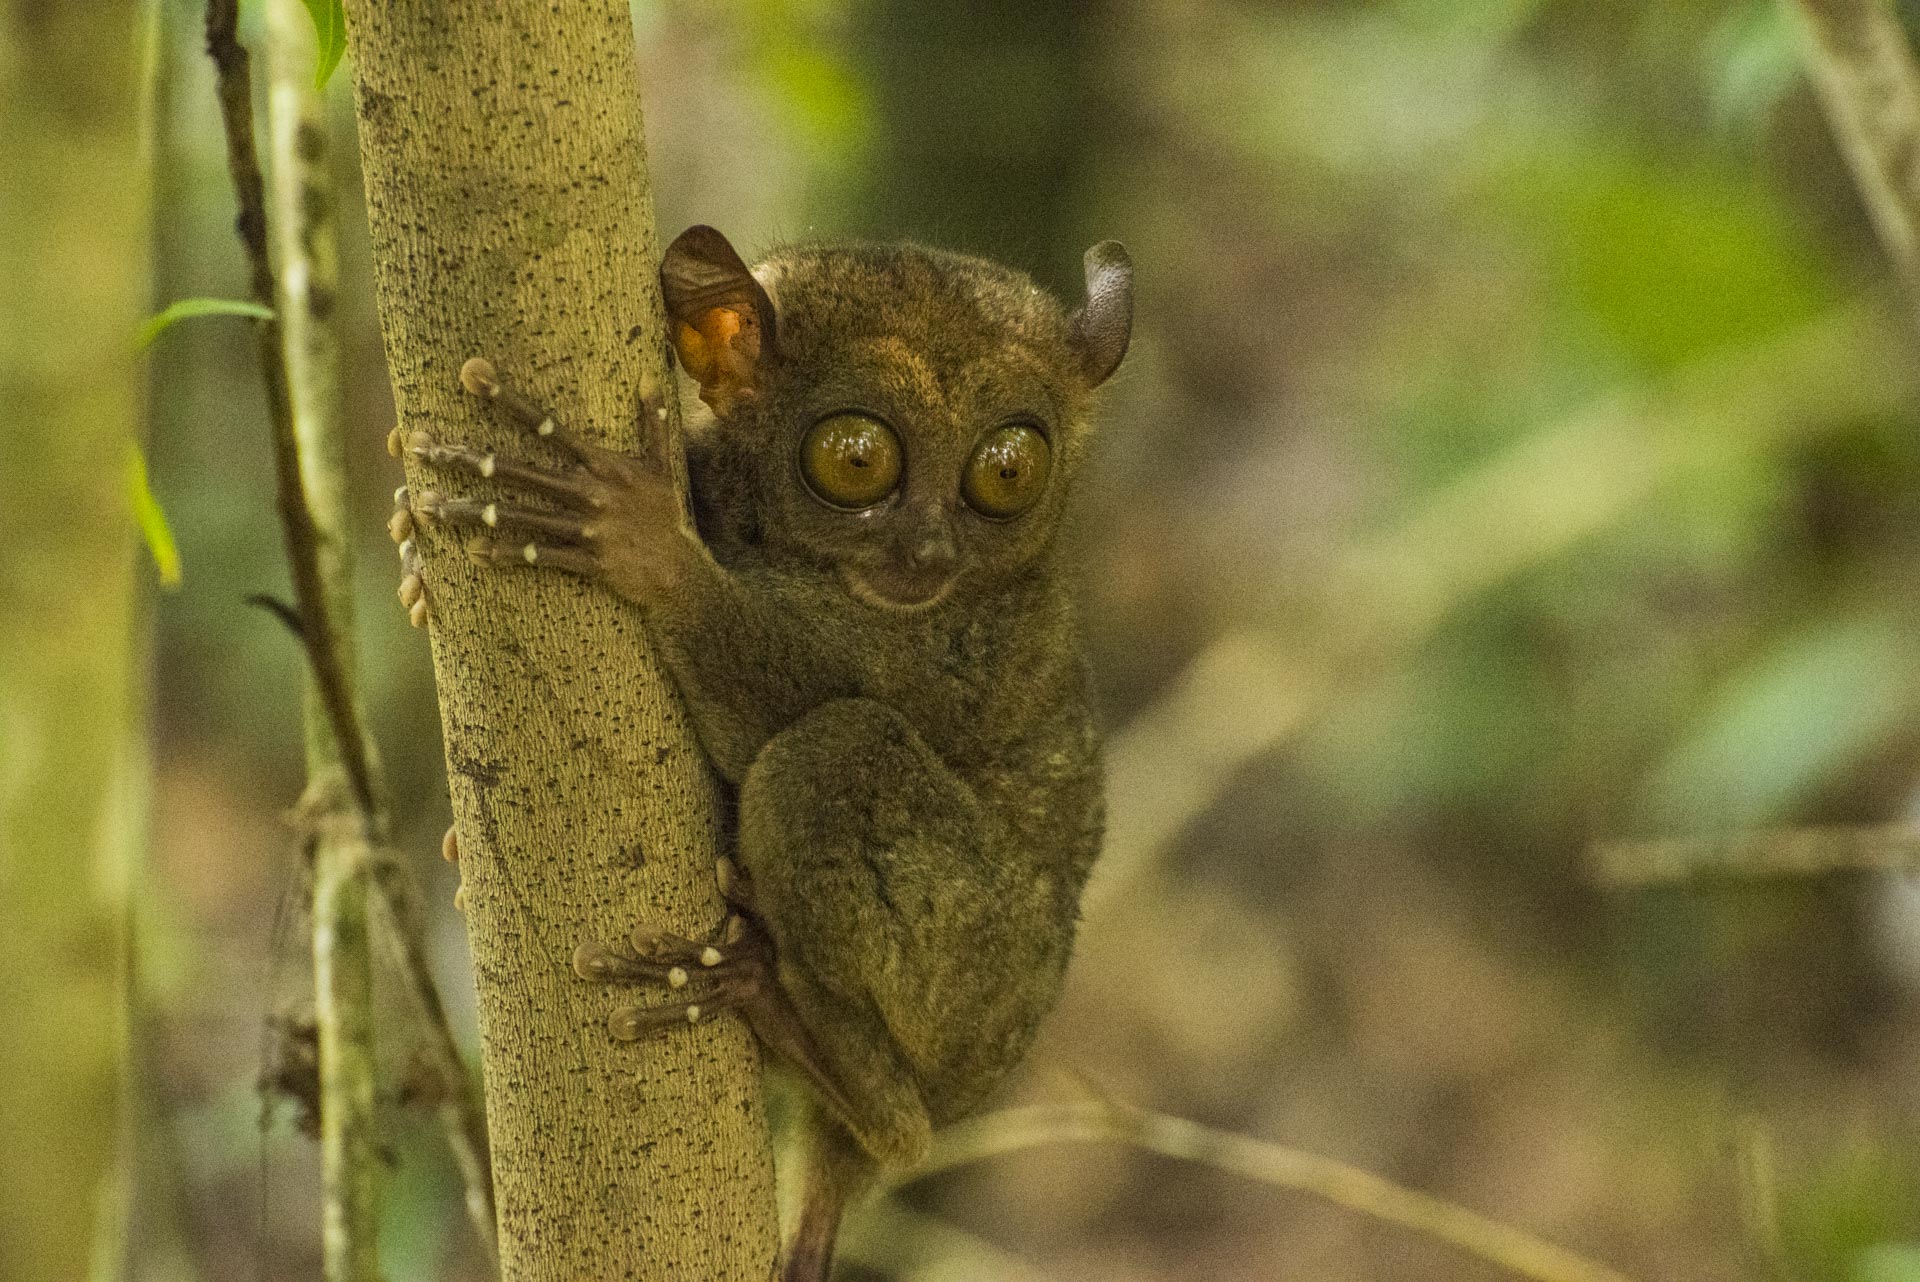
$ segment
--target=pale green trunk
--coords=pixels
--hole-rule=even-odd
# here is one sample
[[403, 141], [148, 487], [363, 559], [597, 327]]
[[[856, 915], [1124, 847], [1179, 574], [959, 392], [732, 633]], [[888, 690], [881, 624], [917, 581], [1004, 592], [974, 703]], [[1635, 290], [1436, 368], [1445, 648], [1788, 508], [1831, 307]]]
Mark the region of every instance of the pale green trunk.
[[[608, 1035], [608, 1012], [636, 998], [576, 978], [569, 959], [583, 939], [620, 939], [640, 920], [695, 936], [719, 927], [714, 784], [674, 693], [654, 661], [636, 613], [600, 590], [545, 573], [484, 573], [464, 560], [456, 534], [423, 534], [436, 668], [478, 994], [503, 1275], [508, 1282], [612, 1278], [765, 1282], [775, 1254], [770, 1153], [758, 1086], [758, 1053], [746, 1028], [731, 1016], [630, 1045]], [[461, 363], [480, 354], [589, 438], [632, 447], [637, 390], [648, 377], [665, 382], [665, 345], [628, 6], [608, 0], [557, 6], [349, 0], [349, 24], [382, 324], [401, 426], [520, 453], [530, 446], [459, 386]], [[483, 481], [415, 469], [412, 484], [493, 493]]]
[[[113, 1176], [124, 1025], [125, 889], [145, 781], [135, 660], [136, 548], [123, 481], [141, 410], [140, 371], [130, 340], [148, 302], [148, 215], [139, 116], [139, 8], [131, 3], [65, 0], [58, 4], [12, 3], [0, 35], [0, 291], [0, 474], [6, 493], [0, 508], [0, 1013], [0, 1276], [14, 1282], [87, 1277], [98, 1229], [112, 1229], [116, 1192]], [[113, 1265], [111, 1231], [100, 1233], [103, 1266]]]

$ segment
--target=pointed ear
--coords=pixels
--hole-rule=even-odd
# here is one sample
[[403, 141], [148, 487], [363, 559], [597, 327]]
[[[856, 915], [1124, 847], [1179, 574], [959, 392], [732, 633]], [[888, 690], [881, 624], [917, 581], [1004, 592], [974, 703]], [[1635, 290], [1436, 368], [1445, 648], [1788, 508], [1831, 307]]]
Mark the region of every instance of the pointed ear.
[[701, 386], [700, 397], [718, 414], [725, 415], [741, 397], [751, 395], [759, 366], [774, 356], [776, 345], [776, 313], [770, 297], [725, 237], [711, 226], [696, 225], [681, 233], [668, 247], [661, 262], [660, 277], [672, 342], [682, 364]]
[[1082, 369], [1090, 387], [1104, 382], [1118, 368], [1129, 346], [1132, 317], [1132, 264], [1126, 249], [1118, 241], [1103, 241], [1089, 249], [1084, 256], [1087, 298], [1072, 319], [1074, 343], [1080, 354]]

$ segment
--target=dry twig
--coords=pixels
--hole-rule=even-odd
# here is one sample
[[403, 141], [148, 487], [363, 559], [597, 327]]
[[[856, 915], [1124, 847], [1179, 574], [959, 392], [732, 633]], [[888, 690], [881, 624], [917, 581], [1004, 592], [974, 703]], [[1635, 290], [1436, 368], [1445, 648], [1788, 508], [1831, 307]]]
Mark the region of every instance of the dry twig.
[[1920, 829], [1907, 822], [1880, 825], [1811, 827], [1688, 838], [1606, 842], [1595, 847], [1593, 857], [1594, 876], [1605, 885], [1634, 886], [1714, 880], [1750, 880], [1803, 877], [1843, 872], [1920, 872]]
[[1920, 69], [1892, 4], [1885, 0], [1783, 0], [1799, 15], [1807, 64], [1815, 88], [1880, 239], [1916, 301], [1920, 301]]
[[1277, 1187], [1309, 1193], [1371, 1217], [1427, 1235], [1536, 1282], [1631, 1282], [1625, 1275], [1510, 1226], [1499, 1223], [1465, 1208], [1398, 1185], [1365, 1171], [1319, 1155], [1211, 1128], [1185, 1119], [1099, 1100], [1073, 1104], [1031, 1106], [1004, 1110], [961, 1123], [942, 1135], [931, 1158], [907, 1178], [914, 1179], [1022, 1149], [1067, 1142], [1123, 1142], [1169, 1157], [1194, 1162]]

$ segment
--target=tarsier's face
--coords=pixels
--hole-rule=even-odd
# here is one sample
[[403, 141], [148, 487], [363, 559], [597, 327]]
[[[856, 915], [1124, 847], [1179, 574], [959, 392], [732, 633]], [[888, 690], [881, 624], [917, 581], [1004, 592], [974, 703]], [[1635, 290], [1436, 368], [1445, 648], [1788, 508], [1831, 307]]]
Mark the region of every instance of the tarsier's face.
[[1057, 528], [1068, 483], [1080, 453], [1086, 389], [1061, 359], [983, 318], [950, 315], [942, 332], [930, 336], [918, 325], [879, 333], [813, 329], [796, 315], [791, 346], [804, 349], [768, 406], [777, 416], [766, 461], [773, 470], [774, 512], [783, 533], [834, 564], [849, 592], [868, 605], [903, 609], [930, 608], [965, 583], [984, 587], [1032, 558]]
[[[756, 309], [743, 340], [737, 314], [694, 313], [705, 324], [682, 322], [681, 360], [694, 372], [720, 420], [715, 430], [752, 433], [761, 476], [765, 536], [786, 551], [832, 567], [849, 594], [867, 606], [900, 611], [926, 610], [969, 590], [990, 586], [1034, 558], [1057, 528], [1067, 487], [1083, 451], [1088, 394], [1124, 352], [1130, 297], [1108, 277], [1107, 314], [1092, 316], [1104, 329], [1088, 336], [1089, 307], [1072, 314], [1019, 274], [985, 261], [907, 247], [852, 246], [799, 249], [776, 255], [751, 273], [766, 300], [777, 355], [768, 360], [765, 312]], [[1089, 270], [1126, 271], [1118, 246], [1090, 255]], [[728, 360], [751, 345], [752, 362]]]

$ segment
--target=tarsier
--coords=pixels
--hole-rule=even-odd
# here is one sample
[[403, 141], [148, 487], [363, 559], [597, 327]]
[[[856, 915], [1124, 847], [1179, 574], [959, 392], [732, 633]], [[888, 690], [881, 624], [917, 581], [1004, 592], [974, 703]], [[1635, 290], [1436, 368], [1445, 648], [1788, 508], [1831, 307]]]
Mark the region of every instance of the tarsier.
[[668, 997], [615, 1011], [612, 1033], [634, 1039], [731, 1007], [814, 1088], [802, 1219], [784, 1254], [786, 1282], [824, 1280], [842, 1211], [882, 1167], [906, 1168], [926, 1154], [932, 1130], [975, 1109], [1021, 1057], [1059, 988], [1102, 827], [1101, 765], [1058, 532], [1089, 442], [1090, 395], [1121, 363], [1131, 328], [1131, 267], [1123, 247], [1107, 241], [1086, 253], [1086, 300], [1069, 310], [1016, 271], [971, 257], [907, 246], [806, 246], [779, 251], [751, 269], [716, 230], [694, 226], [667, 249], [660, 272], [673, 348], [713, 414], [686, 442], [690, 503], [676, 491], [663, 404], [647, 400], [640, 453], [621, 454], [577, 440], [475, 359], [461, 378], [558, 452], [559, 466], [499, 458], [415, 430], [395, 445], [428, 466], [496, 480], [538, 505], [403, 492], [392, 529], [403, 548], [402, 598], [420, 623], [428, 609], [412, 539], [415, 523], [468, 530], [467, 553], [485, 565], [550, 567], [596, 580], [640, 607], [716, 770], [737, 793], [737, 848], [718, 870], [732, 912], [721, 939], [703, 944], [641, 928], [623, 945], [583, 942], [572, 963], [584, 980], [660, 987]]

